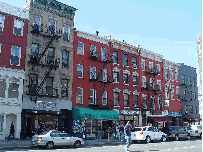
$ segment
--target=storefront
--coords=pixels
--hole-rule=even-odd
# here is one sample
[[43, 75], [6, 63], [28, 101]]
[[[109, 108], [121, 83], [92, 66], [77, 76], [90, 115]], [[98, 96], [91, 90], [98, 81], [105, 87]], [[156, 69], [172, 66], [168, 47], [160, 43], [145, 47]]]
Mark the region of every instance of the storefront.
[[86, 139], [105, 138], [106, 136], [107, 131], [111, 128], [112, 130], [113, 125], [113, 121], [119, 121], [119, 113], [114, 110], [96, 110], [88, 108], [82, 107], [73, 107], [73, 132], [76, 136], [79, 132], [79, 125], [81, 122], [84, 129], [86, 137]]
[[168, 116], [170, 120], [171, 118], [172, 122], [170, 125], [171, 126], [179, 126], [184, 127], [183, 121], [182, 112], [173, 112], [169, 111]]
[[119, 124], [123, 124], [124, 126], [129, 120], [131, 125], [134, 129], [135, 126], [142, 126], [141, 123], [142, 125], [141, 119], [142, 121], [141, 117], [141, 113], [140, 111], [130, 110], [119, 110], [119, 115], [120, 113], [119, 117], [120, 121]]
[[22, 126], [21, 132], [21, 136], [22, 138], [29, 137], [33, 136], [34, 134], [43, 132], [44, 131], [54, 129], [62, 131], [65, 131], [71, 134], [72, 134], [72, 104], [70, 100], [53, 99], [45, 97], [38, 97], [38, 99], [36, 102], [30, 101], [30, 100], [29, 96], [24, 95], [23, 102], [23, 108], [21, 116], [22, 116], [21, 126]]

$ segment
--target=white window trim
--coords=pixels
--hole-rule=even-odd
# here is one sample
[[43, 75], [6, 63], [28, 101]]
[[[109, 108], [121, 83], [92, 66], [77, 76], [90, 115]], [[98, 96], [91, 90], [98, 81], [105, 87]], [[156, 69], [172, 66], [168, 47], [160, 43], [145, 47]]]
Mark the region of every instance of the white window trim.
[[150, 65], [152, 65], [152, 72], [154, 70], [153, 67], [153, 62], [149, 62], [149, 71], [150, 69]]
[[157, 80], [157, 85], [158, 85], [160, 81], [160, 91], [162, 89], [161, 84], [161, 80]]
[[[113, 74], [114, 76], [114, 73], [117, 73], [119, 77], [119, 72], [115, 72], [114, 70]], [[112, 82], [115, 83], [119, 83], [119, 80], [118, 82], [116, 78], [116, 82]], [[113, 76], [113, 78], [114, 78], [114, 77]], [[118, 79], [119, 79], [119, 78], [118, 77]]]
[[[107, 92], [108, 91], [104, 91], [102, 94], [102, 105], [107, 105], [107, 98], [108, 100], [107, 96], [108, 98]], [[106, 104], [103, 103], [103, 93], [105, 92], [106, 98]]]
[[[90, 67], [90, 79], [96, 79], [96, 67]], [[95, 73], [93, 74], [95, 74], [93, 78], [91, 75], [91, 68], [95, 69]]]
[[[146, 88], [146, 86], [143, 86], [143, 82], [147, 83], [146, 82], [146, 77], [144, 76], [142, 76], [142, 83], [142, 87]], [[145, 80], [144, 82], [143, 80], [144, 78]]]
[[[18, 19], [14, 19], [13, 34], [17, 36], [22, 36], [23, 37], [24, 26], [24, 22], [23, 21]], [[22, 24], [21, 23], [22, 27], [20, 28], [22, 28], [21, 35], [18, 35], [14, 33], [15, 22], [17, 21], [17, 20], [21, 22]]]
[[82, 96], [81, 94], [82, 98], [81, 100], [82, 102], [82, 103], [77, 102], [77, 96], [79, 95], [76, 94], [76, 103], [81, 104], [83, 104], [83, 92], [83, 88], [79, 87], [76, 88], [76, 92], [77, 94], [77, 88], [78, 88], [82, 89]]
[[[138, 69], [137, 63], [137, 59], [134, 55], [132, 58], [132, 66], [133, 64], [132, 68], [134, 69]], [[133, 60], [134, 57], [136, 61], [136, 67], [134, 67]]]
[[79, 54], [78, 51], [78, 43], [77, 44], [77, 54], [82, 55], [84, 55], [84, 42], [78, 41], [78, 42], [82, 43], [83, 43], [83, 47], [82, 54]]
[[[175, 86], [173, 85], [171, 85], [171, 100], [176, 100], [175, 99], [175, 95], [176, 97], [175, 90]], [[174, 94], [174, 99], [172, 97], [172, 91]]]
[[[174, 77], [173, 73], [173, 69], [169, 69], [170, 79], [171, 81], [175, 80], [173, 78]], [[172, 80], [171, 77], [171, 70], [172, 71]]]
[[[133, 78], [135, 77], [136, 77], [136, 81], [138, 85], [138, 83], [137, 79], [138, 81], [138, 76], [132, 75]], [[134, 83], [134, 79], [133, 79], [133, 83]], [[133, 85], [133, 86], [137, 86], [137, 85]]]
[[[179, 74], [177, 70], [175, 70], [175, 80], [177, 83], [178, 81], [178, 76]], [[176, 80], [176, 72], [177, 73], [177, 82]]]
[[41, 27], [41, 17], [37, 15], [34, 15], [33, 18], [33, 27], [34, 25], [34, 19], [36, 16], [39, 17], [40, 21], [39, 26], [39, 31]]
[[178, 86], [176, 86], [176, 99], [179, 92], [179, 99], [177, 99], [179, 102], [180, 98], [180, 87]]
[[[106, 56], [105, 60], [103, 60], [103, 57], [102, 57], [104, 54], [103, 53], [103, 49], [106, 49], [106, 54], [107, 52], [108, 54], [107, 49], [108, 48], [103, 48], [102, 46], [101, 51], [101, 56], [102, 61], [106, 61], [107, 61], [107, 54], [106, 55]], [[96, 47], [96, 46], [95, 45], [95, 47]]]
[[[145, 71], [146, 70], [145, 65], [145, 60], [141, 59], [141, 70], [144, 71]], [[142, 68], [142, 61], [144, 64], [144, 70]]]
[[[90, 45], [90, 49], [89, 47], [90, 50], [91, 46], [94, 46], [95, 48], [96, 49], [92, 52], [97, 52], [96, 46], [94, 45]], [[90, 51], [90, 57], [91, 55], [91, 49]]]
[[160, 64], [156, 64], [157, 66], [157, 70], [159, 66], [159, 74], [157, 75], [161, 75], [161, 71]]
[[[14, 65], [15, 66], [20, 66], [21, 58], [21, 47], [20, 46], [12, 45], [11, 50], [12, 53], [12, 47], [18, 47], [19, 49], [19, 64], [18, 65]], [[11, 64], [11, 58], [10, 61], [10, 65], [12, 65], [14, 64]]]
[[[106, 68], [105, 69], [102, 69], [102, 80], [103, 82], [107, 82], [108, 81], [108, 72]], [[103, 74], [105, 70], [106, 71], [105, 75]], [[106, 76], [104, 77], [104, 76]], [[104, 79], [105, 79], [105, 80]]]
[[[67, 24], [64, 24], [63, 27], [63, 35], [65, 31], [64, 29], [64, 25], [65, 26], [69, 27], [68, 34], [68, 41], [70, 41], [70, 28], [71, 26]], [[65, 41], [67, 41], [66, 39]], [[64, 40], [64, 39], [63, 38], [63, 40]]]
[[[77, 78], [83, 78], [83, 74], [84, 68], [83, 70], [83, 65], [77, 64], [77, 66], [80, 65], [78, 66], [82, 66], [82, 77], [78, 77], [77, 75]], [[78, 69], [77, 70], [78, 72]]]
[[2, 28], [2, 33], [4, 30], [4, 25], [5, 19], [5, 15], [1, 14], [0, 15], [2, 16], [3, 20], [3, 24], [0, 25]]
[[[128, 83], [124, 83], [123, 81], [123, 85], [125, 85], [129, 86], [129, 75], [125, 73], [122, 74], [124, 75], [122, 76], [127, 75], [127, 79]], [[124, 82], [124, 79], [123, 80]]]
[[[118, 52], [117, 51], [113, 51], [112, 61], [114, 57], [114, 52], [117, 52], [117, 61], [118, 63]], [[120, 64], [116, 63], [113, 62], [113, 65], [118, 65]]]
[[[115, 101], [114, 94], [117, 93], [118, 93], [118, 103], [119, 101], [119, 94], [121, 93], [117, 92], [113, 92], [114, 103], [115, 105]], [[113, 105], [115, 106], [113, 107], [120, 107], [120, 102], [118, 106]]]
[[[90, 99], [89, 101], [89, 105], [90, 104], [96, 105], [96, 90], [92, 89], [89, 90], [93, 90], [93, 96], [92, 97], [94, 101], [95, 99], [94, 103], [90, 103]], [[91, 96], [90, 95], [90, 97], [91, 97]], [[94, 96], [95, 96], [95, 97], [94, 98]]]

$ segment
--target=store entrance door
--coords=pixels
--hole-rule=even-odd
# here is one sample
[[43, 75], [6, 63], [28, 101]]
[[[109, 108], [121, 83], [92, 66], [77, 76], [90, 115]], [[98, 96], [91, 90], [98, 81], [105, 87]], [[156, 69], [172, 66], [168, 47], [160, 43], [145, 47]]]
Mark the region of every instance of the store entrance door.
[[32, 121], [31, 122], [31, 117], [27, 117], [26, 120], [26, 137], [31, 137], [32, 135], [31, 129], [31, 125]]

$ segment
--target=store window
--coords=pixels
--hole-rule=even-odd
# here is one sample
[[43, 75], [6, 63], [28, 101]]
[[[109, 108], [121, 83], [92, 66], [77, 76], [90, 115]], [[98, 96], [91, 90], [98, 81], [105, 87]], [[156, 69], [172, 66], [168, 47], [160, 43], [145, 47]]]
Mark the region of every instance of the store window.
[[11, 53], [11, 62], [10, 60], [11, 65], [20, 66], [21, 51], [21, 47], [16, 46], [12, 46]]
[[0, 14], [0, 35], [2, 35], [4, 27], [4, 23], [5, 17], [4, 15]]
[[39, 45], [37, 44], [32, 44], [31, 55], [35, 57], [38, 57], [39, 49]]
[[129, 107], [129, 95], [125, 93], [124, 96], [124, 107]]
[[118, 63], [118, 52], [114, 51], [113, 52], [113, 63], [119, 64]]
[[20, 20], [16, 19], [14, 21], [14, 29], [13, 34], [20, 36], [23, 36], [23, 30], [24, 22]]
[[38, 16], [34, 16], [33, 26], [33, 30], [39, 31], [40, 30], [41, 22], [41, 18]]
[[165, 79], [168, 79], [167, 68], [164, 68], [164, 75]]
[[137, 85], [137, 76], [133, 76], [133, 85]]
[[47, 64], [54, 64], [54, 59], [55, 53], [54, 52], [54, 48], [48, 48], [47, 55]]
[[133, 95], [134, 107], [138, 107], [138, 95]]
[[137, 62], [136, 57], [132, 57], [132, 60], [133, 68], [137, 68]]
[[113, 82], [119, 83], [119, 72], [113, 72]]
[[69, 52], [65, 50], [62, 52], [62, 66], [67, 67], [68, 67], [69, 63]]
[[77, 68], [77, 77], [79, 78], [83, 78], [83, 65], [79, 65], [78, 63]]
[[102, 56], [102, 61], [106, 62], [107, 60], [107, 49], [106, 48], [102, 48], [102, 54], [101, 52]]
[[145, 60], [141, 60], [141, 65], [142, 71], [145, 71]]
[[123, 84], [128, 84], [128, 74], [123, 74]]
[[0, 79], [0, 98], [5, 98], [6, 86], [6, 79]]
[[123, 54], [123, 66], [128, 66], [128, 61], [127, 54]]
[[9, 83], [8, 94], [8, 98], [18, 98], [19, 94], [19, 80], [14, 78], [10, 78], [12, 79], [9, 79]]
[[70, 81], [66, 79], [62, 79], [61, 82], [61, 96], [64, 97], [68, 97], [68, 81]]
[[64, 25], [63, 28], [63, 40], [68, 41], [70, 40], [70, 26], [68, 25]]
[[90, 79], [94, 79], [95, 81], [96, 77], [96, 67], [90, 67]]
[[83, 42], [79, 42], [78, 40], [77, 54], [84, 55], [84, 43]]
[[54, 34], [56, 31], [56, 22], [52, 20], [50, 20], [49, 23], [49, 34]]
[[96, 104], [96, 90], [92, 89], [90, 89], [90, 93], [89, 104]]
[[114, 106], [119, 106], [119, 93], [118, 92], [114, 92]]
[[107, 105], [107, 91], [102, 91], [102, 105]]
[[83, 102], [83, 88], [77, 87], [77, 96], [76, 103], [78, 103], [82, 104]]
[[102, 80], [103, 82], [107, 82], [107, 70], [108, 69], [104, 68], [102, 70]]

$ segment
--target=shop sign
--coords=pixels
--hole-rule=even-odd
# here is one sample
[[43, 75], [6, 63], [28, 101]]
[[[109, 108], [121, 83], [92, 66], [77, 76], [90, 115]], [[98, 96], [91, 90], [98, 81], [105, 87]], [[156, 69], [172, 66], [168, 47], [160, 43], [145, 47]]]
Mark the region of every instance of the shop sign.
[[173, 117], [182, 116], [182, 113], [180, 112], [170, 112], [172, 111], [168, 112], [168, 115]]
[[137, 115], [141, 112], [138, 111], [128, 110], [119, 110], [119, 114], [122, 115], [122, 114], [127, 115]]
[[37, 107], [44, 108], [56, 108], [56, 106], [57, 108], [56, 103], [51, 102], [37, 101]]
[[154, 111], [153, 110], [152, 115], [162, 115], [162, 112], [160, 111]]

